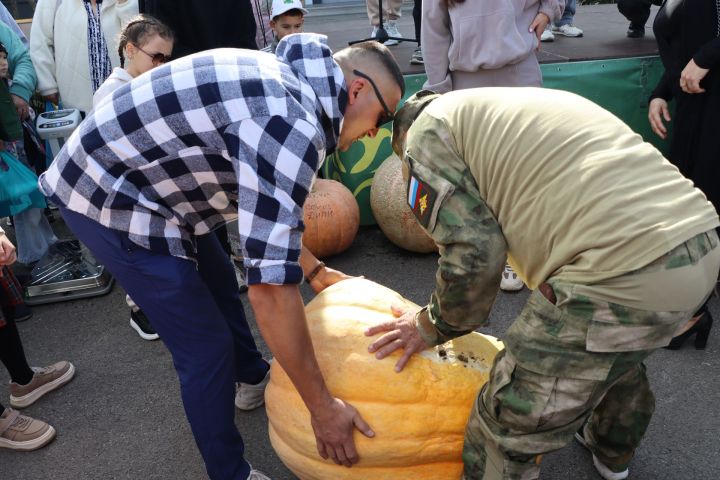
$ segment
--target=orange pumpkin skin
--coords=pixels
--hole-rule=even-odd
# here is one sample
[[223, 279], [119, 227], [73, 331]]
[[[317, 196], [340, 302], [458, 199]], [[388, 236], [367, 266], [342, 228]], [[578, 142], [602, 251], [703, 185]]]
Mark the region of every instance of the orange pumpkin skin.
[[305, 230], [303, 234], [303, 245], [309, 249], [316, 257], [322, 258], [340, 253], [349, 248], [355, 238], [359, 227], [360, 215], [358, 204], [351, 192], [342, 184], [334, 180], [317, 179], [306, 199], [304, 206], [304, 218]]
[[379, 226], [387, 238], [396, 245], [407, 250], [420, 253], [427, 253], [437, 251], [437, 247], [432, 239], [421, 226], [407, 203], [407, 184], [402, 175], [402, 164], [399, 158], [393, 154], [385, 160], [375, 173], [371, 189], [370, 201], [373, 214]]
[[308, 411], [278, 361], [273, 363], [270, 382], [266, 391], [266, 405], [271, 443], [285, 465], [302, 480], [451, 480], [460, 478], [463, 466], [461, 457], [465, 426], [478, 392], [486, 380], [494, 357], [503, 344], [492, 337], [474, 333], [414, 356], [400, 374], [394, 372], [394, 365], [400, 356], [398, 352], [380, 361], [366, 351], [373, 339], [363, 334], [367, 327], [393, 319], [389, 305], [412, 304], [390, 289], [364, 279], [353, 279], [337, 283], [322, 292], [306, 306], [307, 320], [319, 365], [332, 394], [351, 403], [375, 431], [375, 437], [370, 439], [355, 431], [354, 437], [360, 458], [359, 463], [348, 469], [318, 456]]

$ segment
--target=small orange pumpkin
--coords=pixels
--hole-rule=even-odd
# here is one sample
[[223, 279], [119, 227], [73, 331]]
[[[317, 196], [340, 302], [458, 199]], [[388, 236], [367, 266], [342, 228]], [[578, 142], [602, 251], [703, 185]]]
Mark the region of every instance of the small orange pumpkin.
[[503, 344], [493, 337], [472, 333], [414, 356], [399, 375], [394, 370], [400, 351], [380, 361], [366, 350], [372, 339], [364, 335], [365, 328], [394, 319], [390, 305], [413, 305], [390, 289], [365, 279], [356, 278], [339, 282], [325, 289], [306, 306], [306, 317], [319, 366], [331, 393], [355, 406], [377, 435], [368, 439], [357, 431], [353, 434], [361, 461], [349, 469], [318, 456], [308, 410], [287, 375], [277, 361], [272, 363], [270, 381], [265, 394], [271, 444], [280, 458], [291, 471], [302, 480], [454, 480], [460, 478], [463, 469], [462, 452], [465, 426], [479, 390], [487, 380], [493, 359]]
[[407, 203], [407, 184], [402, 177], [402, 164], [399, 158], [394, 154], [385, 160], [375, 173], [371, 189], [370, 202], [373, 214], [380, 228], [388, 239], [397, 246], [410, 251], [421, 253], [427, 253], [437, 251], [436, 244], [420, 225]]
[[317, 179], [306, 199], [304, 206], [304, 216], [305, 230], [303, 236], [303, 245], [311, 251], [316, 257], [321, 258], [341, 253], [348, 248], [354, 240], [359, 228], [360, 214], [357, 202], [349, 189], [339, 182], [334, 180]]

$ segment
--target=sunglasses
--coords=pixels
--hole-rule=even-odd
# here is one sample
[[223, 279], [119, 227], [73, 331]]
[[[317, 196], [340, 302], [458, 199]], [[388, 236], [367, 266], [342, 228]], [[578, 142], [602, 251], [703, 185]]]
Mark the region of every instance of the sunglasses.
[[384, 111], [380, 116], [377, 121], [376, 128], [380, 128], [384, 124], [392, 121], [394, 117], [394, 113], [389, 109], [375, 82], [369, 76], [358, 70], [353, 70], [354, 74], [369, 81], [374, 91], [377, 98], [384, 110]]
[[146, 55], [151, 58], [152, 64], [155, 66], [169, 62], [172, 58], [162, 53], [158, 53], [152, 54], [147, 52], [137, 45], [134, 45], [137, 49]]

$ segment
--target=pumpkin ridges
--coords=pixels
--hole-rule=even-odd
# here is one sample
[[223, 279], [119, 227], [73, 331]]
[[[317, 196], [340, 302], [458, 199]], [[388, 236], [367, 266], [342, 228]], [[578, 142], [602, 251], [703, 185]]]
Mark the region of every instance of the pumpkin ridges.
[[[419, 463], [411, 466], [399, 467], [370, 466], [364, 465], [362, 458], [359, 463], [350, 469], [336, 466], [330, 461], [323, 461], [317, 454], [308, 456], [299, 453], [291, 448], [277, 435], [277, 431], [273, 428], [269, 429], [271, 443], [276, 451], [281, 451], [285, 454], [286, 462], [291, 470], [303, 469], [313, 473], [302, 477], [302, 480], [420, 480], [458, 479], [462, 472], [461, 458], [454, 462], [447, 462]], [[462, 439], [458, 439], [460, 444], [462, 446]]]
[[[309, 424], [309, 413], [279, 363], [273, 363], [270, 383], [266, 392], [266, 403], [273, 445], [281, 459], [302, 479], [425, 479], [451, 478], [462, 471], [461, 453], [465, 423], [473, 406], [479, 388], [485, 382], [496, 345], [478, 333], [454, 341], [447, 348], [475, 352], [478, 357], [487, 358], [484, 370], [467, 369], [458, 359], [441, 361], [434, 350], [414, 357], [403, 372], [396, 374], [393, 367], [400, 353], [379, 361], [366, 351], [373, 339], [362, 334], [366, 326], [392, 319], [389, 304], [403, 302], [411, 304], [391, 290], [366, 280], [354, 279], [341, 282], [328, 288], [316, 297], [306, 308], [306, 317], [319, 364], [331, 392], [355, 406], [378, 435], [373, 439], [368, 439], [355, 431], [355, 438], [362, 461], [349, 470], [321, 460], [317, 455], [314, 436]], [[443, 467], [427, 466], [434, 462]], [[433, 362], [422, 356], [435, 357]]]
[[382, 163], [375, 173], [371, 188], [370, 203], [373, 214], [380, 228], [388, 239], [396, 245], [407, 250], [422, 253], [437, 251], [437, 247], [434, 242], [422, 228], [409, 207], [406, 198], [407, 186], [402, 176], [402, 163], [394, 153]]

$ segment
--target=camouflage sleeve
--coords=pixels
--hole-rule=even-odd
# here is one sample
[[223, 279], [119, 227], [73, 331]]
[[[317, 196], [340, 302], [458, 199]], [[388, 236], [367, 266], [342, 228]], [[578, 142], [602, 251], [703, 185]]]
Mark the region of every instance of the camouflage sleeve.
[[436, 288], [427, 307], [420, 311], [417, 317], [420, 334], [428, 344], [437, 345], [471, 332], [485, 323], [498, 292], [501, 275], [506, 259], [506, 242], [496, 219], [481, 197], [473, 177], [456, 146], [455, 138], [443, 121], [422, 113], [409, 131], [405, 157], [408, 188], [408, 203], [419, 221], [438, 245], [440, 254], [439, 267], [436, 276]]

